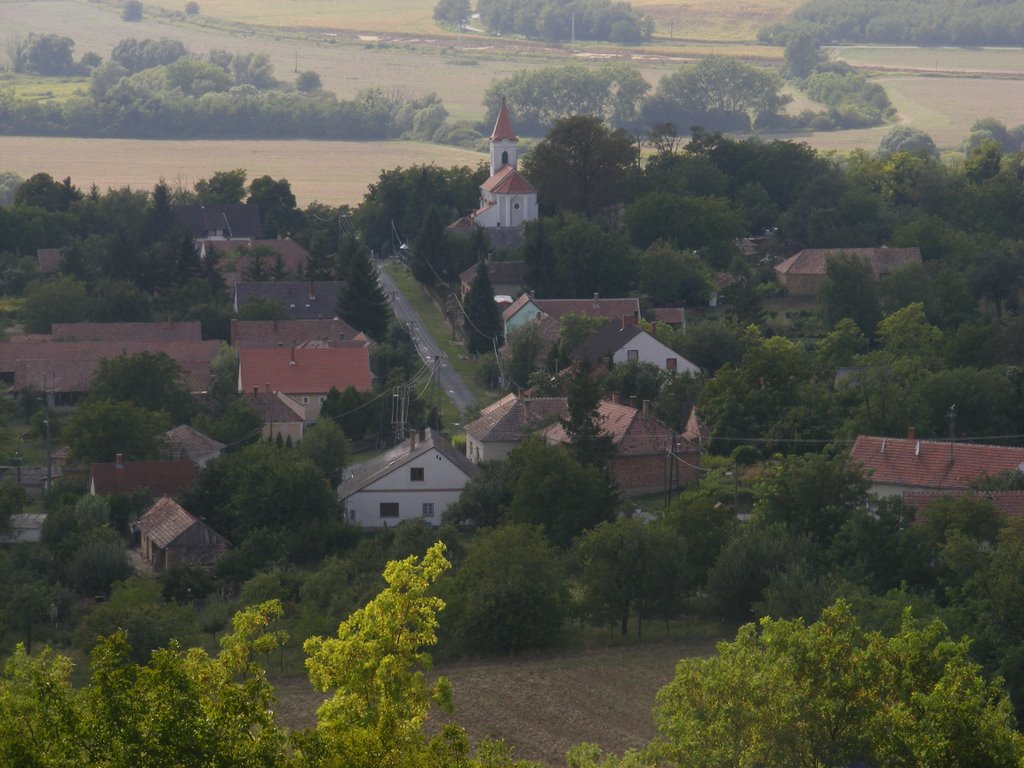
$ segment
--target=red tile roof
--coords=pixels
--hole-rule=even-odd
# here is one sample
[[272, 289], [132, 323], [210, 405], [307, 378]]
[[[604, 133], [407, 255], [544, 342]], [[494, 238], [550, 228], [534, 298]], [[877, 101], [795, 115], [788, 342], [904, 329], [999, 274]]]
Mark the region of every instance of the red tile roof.
[[480, 188], [482, 191], [500, 194], [525, 194], [537, 192], [535, 188], [511, 165], [505, 165], [483, 183]]
[[848, 254], [867, 259], [875, 275], [885, 275], [909, 264], [921, 263], [920, 248], [889, 248], [884, 246], [879, 248], [846, 248], [824, 249], [805, 249], [776, 265], [775, 270], [781, 274], [806, 275], [826, 275], [827, 258], [840, 254]]
[[979, 491], [921, 492], [905, 491], [902, 495], [904, 502], [917, 510], [922, 510], [933, 502], [947, 498], [956, 498], [969, 497], [983, 499], [992, 503], [995, 508], [1008, 517], [1017, 517], [1024, 516], [1024, 491]]
[[189, 461], [125, 461], [121, 463], [102, 463], [92, 464], [90, 469], [91, 485], [94, 495], [103, 495], [127, 493], [137, 490], [145, 490], [157, 495], [174, 495], [190, 487], [194, 482], [197, 471], [196, 465]]
[[163, 352], [176, 361], [182, 369], [183, 378], [193, 391], [203, 391], [209, 387], [209, 365], [219, 351], [219, 341], [131, 341], [46, 342], [38, 344], [0, 342], [0, 372], [14, 373], [14, 389], [19, 390], [27, 388], [61, 392], [85, 392], [101, 360], [145, 352]]
[[567, 401], [565, 397], [541, 398], [521, 398], [513, 393], [482, 409], [479, 418], [466, 425], [466, 432], [479, 441], [518, 442], [542, 427], [567, 414]]
[[858, 436], [851, 451], [851, 459], [863, 466], [875, 484], [941, 490], [966, 490], [971, 482], [981, 477], [1005, 471], [1019, 471], [1024, 462], [1024, 448], [990, 445], [868, 436]]
[[176, 502], [168, 496], [161, 496], [136, 523], [137, 529], [159, 547], [166, 548], [195, 524], [199, 524], [199, 520], [189, 513]]
[[240, 366], [240, 392], [252, 392], [254, 387], [264, 390], [268, 383], [273, 391], [300, 394], [304, 393], [319, 394], [328, 392], [333, 385], [342, 391], [350, 385], [361, 391], [369, 391], [372, 387], [369, 359], [369, 350], [367, 346], [353, 347], [347, 346], [330, 348], [243, 348], [239, 350]]
[[63, 248], [42, 248], [37, 250], [37, 260], [40, 273], [45, 274], [53, 274], [59, 272], [63, 265], [65, 253]]
[[511, 120], [507, 106], [506, 98], [503, 96], [495, 124], [490, 137], [491, 141], [506, 140], [517, 141], [518, 139], [513, 130]]
[[685, 309], [682, 307], [656, 307], [651, 310], [651, 314], [655, 322], [678, 326], [683, 324], [685, 317]]
[[[620, 456], [630, 456], [656, 454], [664, 455], [672, 448], [674, 435], [672, 429], [653, 417], [645, 417], [639, 409], [607, 401], [601, 401], [598, 415], [603, 431], [610, 435], [616, 447], [616, 454]], [[567, 443], [570, 438], [560, 421], [543, 432], [550, 442]]]

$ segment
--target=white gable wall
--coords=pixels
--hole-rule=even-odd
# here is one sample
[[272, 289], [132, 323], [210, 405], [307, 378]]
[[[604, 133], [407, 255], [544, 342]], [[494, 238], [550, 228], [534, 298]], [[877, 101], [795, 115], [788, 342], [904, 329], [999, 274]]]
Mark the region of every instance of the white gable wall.
[[[463, 487], [470, 478], [436, 449], [432, 449], [414, 460], [403, 464], [381, 478], [343, 500], [347, 520], [367, 528], [392, 527], [405, 520], [420, 519], [431, 525], [438, 526], [445, 510], [459, 498]], [[381, 504], [397, 505], [397, 515], [381, 517]], [[423, 504], [433, 504], [433, 514], [429, 517], [424, 515]], [[413, 469], [422, 469], [423, 480], [413, 480]], [[388, 512], [396, 510], [392, 505]]]
[[[700, 369], [673, 350], [646, 332], [642, 332], [626, 343], [613, 354], [613, 363], [618, 364], [626, 363], [633, 359], [644, 362], [653, 364], [663, 370], [669, 370], [669, 359], [676, 359], [676, 372], [698, 375]], [[636, 351], [636, 356], [630, 357], [630, 350]]]

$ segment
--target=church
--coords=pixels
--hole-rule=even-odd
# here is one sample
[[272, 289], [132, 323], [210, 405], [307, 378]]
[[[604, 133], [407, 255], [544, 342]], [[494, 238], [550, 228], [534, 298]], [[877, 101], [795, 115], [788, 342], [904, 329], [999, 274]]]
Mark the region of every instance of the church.
[[455, 222], [449, 229], [467, 234], [475, 227], [482, 227], [494, 247], [511, 247], [518, 244], [522, 237], [522, 227], [525, 222], [536, 221], [539, 215], [536, 189], [518, 172], [518, 138], [514, 132], [506, 100], [503, 96], [497, 118], [490, 139], [490, 176], [480, 187], [480, 201], [478, 209]]

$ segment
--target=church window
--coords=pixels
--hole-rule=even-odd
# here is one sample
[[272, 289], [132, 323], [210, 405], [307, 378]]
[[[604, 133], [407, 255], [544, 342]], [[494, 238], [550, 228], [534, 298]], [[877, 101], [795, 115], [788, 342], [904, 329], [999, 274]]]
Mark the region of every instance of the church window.
[[502, 152], [501, 161], [503, 166], [508, 164], [509, 160], [508, 152], [507, 150]]

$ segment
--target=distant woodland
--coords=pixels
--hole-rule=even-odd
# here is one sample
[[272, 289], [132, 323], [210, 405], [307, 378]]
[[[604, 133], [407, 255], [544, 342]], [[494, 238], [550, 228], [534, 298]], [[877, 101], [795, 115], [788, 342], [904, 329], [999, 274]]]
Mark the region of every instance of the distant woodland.
[[994, 45], [1019, 45], [1024, 37], [1024, 2], [993, 2], [989, 0], [969, 0], [963, 3], [952, 0], [910, 0], [894, 3], [883, 0], [809, 0], [794, 12], [791, 22], [772, 25], [759, 33], [759, 39], [764, 42], [783, 45], [792, 33], [799, 30], [810, 32], [819, 44], [859, 42], [893, 44], [973, 46]]

